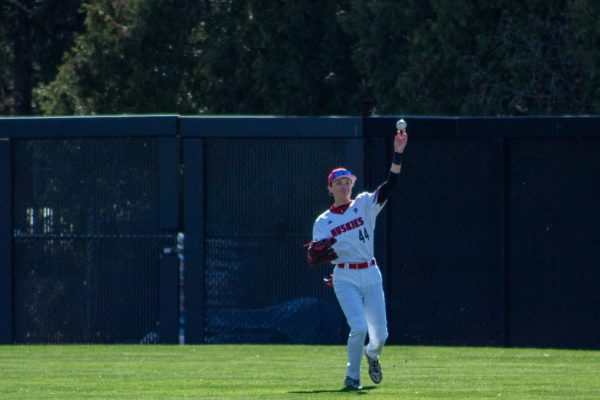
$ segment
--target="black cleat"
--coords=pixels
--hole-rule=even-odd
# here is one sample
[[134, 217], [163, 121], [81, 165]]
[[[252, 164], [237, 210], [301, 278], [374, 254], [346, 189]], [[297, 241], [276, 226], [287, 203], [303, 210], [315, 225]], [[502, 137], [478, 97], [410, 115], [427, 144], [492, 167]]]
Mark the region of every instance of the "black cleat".
[[378, 356], [372, 358], [367, 355], [366, 346], [364, 351], [369, 367], [368, 372], [371, 379], [375, 384], [379, 384], [382, 380], [382, 372], [381, 367]]
[[345, 377], [344, 383], [345, 389], [350, 390], [358, 390], [362, 389], [361, 383], [359, 379], [356, 380], [349, 377]]

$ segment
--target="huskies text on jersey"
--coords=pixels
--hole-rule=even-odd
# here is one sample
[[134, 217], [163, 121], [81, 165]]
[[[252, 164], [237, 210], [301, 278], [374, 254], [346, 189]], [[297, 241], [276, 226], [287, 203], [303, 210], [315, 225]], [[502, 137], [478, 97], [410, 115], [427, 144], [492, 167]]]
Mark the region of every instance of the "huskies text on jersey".
[[362, 217], [360, 217], [351, 221], [331, 229], [331, 237], [336, 237], [341, 234], [352, 230], [364, 225], [364, 221]]

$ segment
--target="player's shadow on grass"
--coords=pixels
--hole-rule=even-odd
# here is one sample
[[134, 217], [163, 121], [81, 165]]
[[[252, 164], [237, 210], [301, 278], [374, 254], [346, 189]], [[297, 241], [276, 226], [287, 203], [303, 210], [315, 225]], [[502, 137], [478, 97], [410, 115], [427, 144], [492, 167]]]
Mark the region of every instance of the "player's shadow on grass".
[[364, 386], [361, 390], [347, 389], [349, 388], [335, 389], [331, 390], [325, 389], [308, 390], [302, 391], [291, 391], [287, 393], [294, 394], [306, 394], [329, 393], [354, 393], [358, 395], [366, 395], [368, 392], [377, 388], [376, 386]]

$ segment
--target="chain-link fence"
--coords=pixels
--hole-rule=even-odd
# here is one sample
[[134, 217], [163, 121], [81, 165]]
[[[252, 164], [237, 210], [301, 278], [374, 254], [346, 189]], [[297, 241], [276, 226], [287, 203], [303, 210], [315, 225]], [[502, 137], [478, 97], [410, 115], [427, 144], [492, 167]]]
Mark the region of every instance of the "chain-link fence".
[[158, 233], [158, 176], [155, 138], [87, 138], [83, 139], [22, 139], [13, 141], [14, 311], [14, 337], [16, 342], [53, 343], [94, 342], [138, 342], [156, 336], [158, 319], [158, 255], [164, 246], [171, 244], [171, 236]]

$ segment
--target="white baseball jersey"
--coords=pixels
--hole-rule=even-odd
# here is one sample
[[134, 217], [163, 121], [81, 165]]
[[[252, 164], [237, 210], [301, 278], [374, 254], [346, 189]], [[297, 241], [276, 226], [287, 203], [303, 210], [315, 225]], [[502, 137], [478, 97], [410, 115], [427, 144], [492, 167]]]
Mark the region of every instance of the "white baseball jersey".
[[334, 264], [345, 263], [358, 263], [369, 261], [374, 258], [374, 233], [376, 218], [386, 203], [378, 204], [377, 199], [377, 191], [371, 193], [365, 192], [361, 193], [352, 201], [344, 212], [340, 213], [335, 209], [330, 209], [321, 214], [316, 220], [313, 227], [313, 240], [319, 240], [334, 236], [337, 240], [333, 247], [339, 258], [331, 262]]

